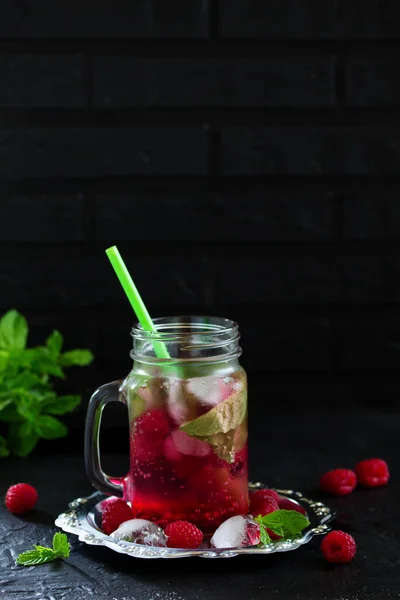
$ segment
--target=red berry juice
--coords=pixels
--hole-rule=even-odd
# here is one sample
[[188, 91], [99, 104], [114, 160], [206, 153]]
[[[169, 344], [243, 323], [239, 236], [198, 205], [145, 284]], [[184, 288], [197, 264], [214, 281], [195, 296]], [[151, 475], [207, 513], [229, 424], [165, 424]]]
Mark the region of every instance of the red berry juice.
[[245, 372], [239, 367], [224, 372], [186, 379], [175, 377], [139, 377], [133, 372], [127, 380], [126, 390], [130, 419], [130, 471], [125, 481], [125, 498], [131, 503], [134, 516], [154, 521], [164, 526], [169, 522], [179, 519], [187, 520], [195, 524], [205, 532], [212, 531], [222, 522], [233, 515], [248, 513], [247, 420], [247, 397]]

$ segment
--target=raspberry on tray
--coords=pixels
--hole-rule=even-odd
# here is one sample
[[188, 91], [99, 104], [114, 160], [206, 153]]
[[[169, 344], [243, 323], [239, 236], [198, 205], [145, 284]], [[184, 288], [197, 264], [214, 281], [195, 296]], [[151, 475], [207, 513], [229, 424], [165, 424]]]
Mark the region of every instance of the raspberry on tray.
[[127, 503], [118, 498], [111, 498], [105, 501], [102, 516], [102, 529], [105, 534], [109, 535], [117, 529], [124, 522], [132, 519], [133, 515], [131, 510]]
[[276, 498], [278, 498], [277, 494], [271, 490], [258, 490], [250, 494], [250, 513], [256, 516], [260, 514], [265, 515], [275, 511], [279, 509], [278, 503]]
[[193, 549], [199, 547], [203, 540], [203, 532], [193, 524], [187, 521], [179, 520], [168, 524], [165, 530], [165, 534], [167, 537], [167, 546], [170, 548], [182, 548]]

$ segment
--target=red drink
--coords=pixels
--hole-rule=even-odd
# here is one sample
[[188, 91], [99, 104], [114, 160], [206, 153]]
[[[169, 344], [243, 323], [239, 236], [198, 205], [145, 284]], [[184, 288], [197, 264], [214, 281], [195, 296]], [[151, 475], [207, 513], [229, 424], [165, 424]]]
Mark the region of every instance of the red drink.
[[130, 471], [125, 481], [125, 497], [131, 503], [135, 517], [153, 520], [163, 526], [172, 520], [183, 519], [195, 523], [204, 531], [212, 530], [230, 516], [248, 513], [247, 426], [246, 393], [246, 377], [241, 368], [228, 375], [199, 377], [189, 379], [167, 378], [151, 378], [146, 385], [133, 371], [127, 382], [128, 407], [130, 412], [131, 436]]
[[[118, 381], [103, 385], [94, 392], [89, 404], [86, 425], [85, 456], [87, 473], [94, 486], [107, 494], [123, 496], [131, 505], [135, 517], [151, 520], [163, 525], [178, 519], [187, 520], [199, 526], [205, 533], [214, 531], [219, 524], [229, 517], [248, 513], [247, 448], [247, 389], [246, 376], [238, 361], [241, 351], [237, 324], [230, 320], [213, 317], [171, 317], [154, 320], [157, 332], [147, 332], [139, 325], [133, 328], [133, 368], [121, 387]], [[102, 411], [107, 403], [117, 400], [128, 405], [130, 428], [130, 467], [126, 478], [112, 478], [102, 471], [98, 440]], [[160, 347], [165, 349], [160, 356]]]

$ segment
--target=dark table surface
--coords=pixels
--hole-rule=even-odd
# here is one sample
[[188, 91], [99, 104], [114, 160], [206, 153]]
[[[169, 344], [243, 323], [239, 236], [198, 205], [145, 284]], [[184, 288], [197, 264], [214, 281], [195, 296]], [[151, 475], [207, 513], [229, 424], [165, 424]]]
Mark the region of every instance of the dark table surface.
[[[48, 545], [55, 531], [54, 518], [65, 509], [71, 499], [91, 493], [91, 487], [86, 479], [81, 455], [77, 454], [72, 437], [65, 439], [65, 451], [70, 446], [71, 454], [33, 455], [24, 460], [9, 459], [0, 461], [0, 493], [4, 494], [9, 484], [27, 480], [38, 488], [40, 496], [36, 509], [27, 517], [19, 517], [9, 514], [4, 506], [0, 506], [0, 600], [81, 600], [101, 598], [112, 600], [236, 600], [280, 599], [357, 600], [400, 598], [400, 525], [398, 496], [399, 486], [400, 454], [398, 449], [400, 429], [400, 415], [385, 413], [339, 414], [333, 415], [313, 412], [313, 416], [289, 410], [263, 418], [259, 415], [251, 421], [250, 465], [251, 479], [264, 481], [272, 486], [298, 488], [314, 497], [326, 500], [318, 491], [318, 478], [323, 472], [333, 467], [351, 467], [360, 459], [373, 456], [385, 457], [391, 466], [392, 477], [388, 487], [374, 490], [358, 490], [350, 496], [328, 500], [339, 512], [334, 527], [351, 533], [357, 541], [358, 551], [354, 561], [346, 565], [332, 566], [322, 560], [319, 548], [321, 539], [316, 538], [296, 551], [268, 556], [240, 557], [223, 560], [185, 559], [173, 561], [161, 560], [140, 560], [117, 554], [106, 548], [88, 546], [69, 536], [73, 548], [69, 560], [35, 567], [15, 567], [14, 557], [35, 543]], [[110, 454], [104, 457], [104, 467], [123, 469], [127, 461], [120, 456]]]

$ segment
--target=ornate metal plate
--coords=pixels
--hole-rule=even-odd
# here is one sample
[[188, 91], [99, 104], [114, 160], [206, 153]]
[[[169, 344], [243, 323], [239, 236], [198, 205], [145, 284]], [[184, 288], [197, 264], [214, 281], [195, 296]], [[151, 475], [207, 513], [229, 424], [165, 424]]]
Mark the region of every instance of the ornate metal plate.
[[[280, 495], [298, 503], [306, 510], [310, 525], [301, 538], [288, 541], [276, 541], [264, 546], [256, 546], [245, 548], [217, 549], [204, 546], [193, 550], [176, 549], [152, 547], [125, 541], [117, 541], [101, 532], [99, 525], [101, 521], [101, 511], [99, 507], [106, 496], [98, 491], [87, 497], [77, 499], [69, 503], [69, 508], [66, 512], [59, 515], [55, 521], [55, 525], [66, 532], [77, 535], [81, 541], [90, 545], [96, 545], [105, 546], [117, 552], [140, 558], [181, 558], [186, 557], [219, 558], [229, 558], [240, 555], [267, 554], [294, 550], [310, 541], [313, 536], [327, 533], [331, 528], [326, 524], [335, 517], [335, 511], [322, 503], [306, 498], [301, 492], [290, 490], [275, 489]], [[249, 490], [261, 489], [267, 486], [260, 483], [249, 484]]]

